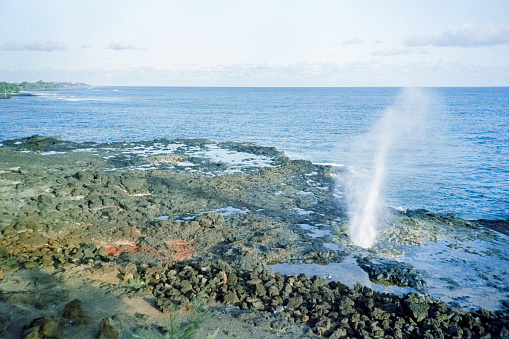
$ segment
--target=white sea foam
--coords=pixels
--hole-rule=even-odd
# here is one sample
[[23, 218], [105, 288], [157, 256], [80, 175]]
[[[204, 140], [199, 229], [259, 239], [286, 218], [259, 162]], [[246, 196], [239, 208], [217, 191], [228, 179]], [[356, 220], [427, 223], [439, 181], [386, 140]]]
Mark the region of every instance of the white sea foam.
[[311, 192], [300, 191], [299, 193], [300, 195], [304, 195], [305, 197], [305, 195], [314, 196], [314, 194], [315, 193]]
[[299, 208], [296, 207], [292, 209], [298, 214], [301, 215], [308, 215], [316, 213], [314, 211], [306, 210]]
[[345, 165], [344, 164], [332, 163], [321, 163], [315, 162], [317, 163], [312, 163], [316, 165], [329, 166], [338, 168], [345, 167]]
[[250, 212], [250, 210], [246, 208], [239, 209], [231, 206], [227, 206], [227, 207], [214, 210], [212, 211], [224, 216], [229, 216], [235, 214], [245, 214], [249, 212]]
[[52, 155], [61, 154], [65, 154], [66, 152], [49, 151], [48, 151], [46, 152], [42, 152], [39, 154], [44, 155]]

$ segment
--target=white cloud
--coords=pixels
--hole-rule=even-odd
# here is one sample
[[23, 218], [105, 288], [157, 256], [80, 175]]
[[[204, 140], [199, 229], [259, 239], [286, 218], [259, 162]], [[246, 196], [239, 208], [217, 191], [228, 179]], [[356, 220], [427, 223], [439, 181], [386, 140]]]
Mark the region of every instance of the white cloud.
[[372, 56], [381, 56], [383, 57], [388, 56], [409, 55], [414, 54], [414, 55], [418, 54], [423, 55], [433, 55], [433, 53], [424, 48], [423, 48], [416, 50], [409, 48], [405, 48], [401, 49], [378, 50], [371, 53]]
[[366, 41], [362, 39], [358, 38], [353, 38], [342, 42], [343, 45], [347, 45], [360, 44], [367, 42]]
[[394, 49], [392, 50], [384, 50], [376, 51], [371, 54], [374, 56], [392, 56], [408, 54], [413, 54], [413, 52], [407, 49], [397, 49], [399, 50]]
[[356, 62], [340, 65], [332, 63], [301, 63], [284, 65], [270, 64], [247, 64], [204, 66], [196, 65], [174, 65], [169, 69], [145, 67], [113, 70], [94, 68], [86, 68], [79, 70], [34, 67], [13, 69], [0, 68], [0, 79], [11, 79], [12, 82], [35, 81], [42, 79], [46, 81], [76, 81], [99, 85], [194, 86], [315, 86], [323, 87], [333, 86], [369, 86], [392, 86], [396, 87], [415, 86], [508, 86], [509, 71], [505, 65], [465, 65], [446, 58], [442, 58], [433, 62], [383, 63], [372, 60], [368, 62]]
[[11, 42], [7, 43], [0, 49], [10, 51], [46, 51], [44, 52], [61, 51], [66, 50], [66, 46], [61, 42], [49, 41], [36, 41], [34, 42], [27, 43]]
[[124, 40], [124, 41], [114, 42], [112, 41], [107, 48], [119, 51], [122, 50], [139, 50], [139, 49], [134, 43]]
[[447, 46], [460, 47], [468, 47], [489, 46], [503, 44], [509, 44], [509, 26], [502, 26], [488, 25], [484, 27], [475, 27], [470, 24], [465, 24], [458, 30], [456, 32], [446, 31], [437, 36], [427, 35], [413, 36], [404, 41], [405, 45], [410, 47], [419, 46], [425, 46], [429, 45], [443, 47]]

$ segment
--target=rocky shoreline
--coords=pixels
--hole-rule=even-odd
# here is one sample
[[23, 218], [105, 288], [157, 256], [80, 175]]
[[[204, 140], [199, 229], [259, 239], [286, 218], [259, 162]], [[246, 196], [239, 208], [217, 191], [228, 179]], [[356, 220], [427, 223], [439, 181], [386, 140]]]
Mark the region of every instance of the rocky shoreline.
[[[370, 252], [357, 249], [348, 240], [345, 204], [334, 195], [335, 177], [342, 169], [289, 158], [275, 149], [248, 143], [217, 143], [206, 140], [159, 140], [129, 143], [74, 143], [54, 137], [34, 136], [17, 140], [4, 141], [0, 150], [0, 292], [0, 336], [19, 338], [81, 337], [123, 338], [163, 336], [167, 331], [168, 314], [188, 314], [197, 299], [203, 299], [203, 313], [209, 316], [201, 325], [199, 335], [205, 337], [217, 329], [217, 337], [248, 338], [268, 336], [286, 338], [326, 337], [337, 338], [487, 338], [509, 336], [508, 299], [502, 300], [496, 310], [463, 310], [429, 296], [426, 273], [398, 259], [399, 246], [420, 246], [426, 242], [452, 238], [465, 241], [503, 237], [486, 227], [508, 234], [503, 222], [469, 221], [449, 216], [434, 215], [426, 211], [390, 211], [398, 226], [383, 230], [379, 247]], [[413, 292], [398, 295], [322, 276], [284, 275], [270, 269], [270, 263], [341, 263], [350, 256], [376, 286], [408, 289]], [[501, 276], [502, 285], [493, 289], [507, 296], [507, 276]], [[111, 301], [118, 308], [96, 307], [102, 299]], [[506, 261], [505, 254], [493, 250], [493, 256]], [[386, 247], [390, 240], [398, 246]]]

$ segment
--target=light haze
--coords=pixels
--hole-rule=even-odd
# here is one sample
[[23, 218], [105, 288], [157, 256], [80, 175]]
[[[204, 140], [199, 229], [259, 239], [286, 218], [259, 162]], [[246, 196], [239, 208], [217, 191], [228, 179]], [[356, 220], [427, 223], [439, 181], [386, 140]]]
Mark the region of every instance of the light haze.
[[0, 7], [0, 81], [16, 82], [37, 80], [86, 82], [96, 85], [224, 86], [509, 86], [509, 1], [339, 1], [335, 0], [301, 1], [235, 1], [158, 1], [38, 0], [33, 1], [2, 1]]

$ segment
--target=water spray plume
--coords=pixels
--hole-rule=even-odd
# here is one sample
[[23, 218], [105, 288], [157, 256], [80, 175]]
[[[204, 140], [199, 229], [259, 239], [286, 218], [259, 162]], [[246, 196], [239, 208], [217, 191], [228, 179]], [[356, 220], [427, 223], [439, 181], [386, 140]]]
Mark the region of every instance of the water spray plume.
[[[377, 234], [377, 229], [380, 222], [380, 217], [383, 207], [383, 187], [386, 176], [387, 159], [395, 144], [402, 140], [411, 140], [412, 134], [422, 129], [425, 124], [425, 116], [428, 110], [428, 97], [422, 89], [403, 89], [394, 106], [387, 109], [382, 117], [369, 133], [359, 140], [363, 148], [368, 147], [367, 152], [360, 152], [371, 158], [370, 170], [363, 172], [351, 174], [345, 183], [349, 218], [349, 235], [352, 242], [360, 247], [369, 248], [374, 244]], [[367, 159], [359, 159], [362, 161]]]

